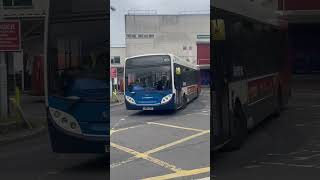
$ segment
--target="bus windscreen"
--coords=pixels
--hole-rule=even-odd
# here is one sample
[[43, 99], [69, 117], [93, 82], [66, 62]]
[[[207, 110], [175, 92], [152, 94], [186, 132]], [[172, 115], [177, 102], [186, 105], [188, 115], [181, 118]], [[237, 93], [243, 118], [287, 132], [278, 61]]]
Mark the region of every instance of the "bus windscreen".
[[126, 62], [126, 70], [125, 74], [126, 86], [126, 91], [132, 92], [133, 91], [164, 91], [172, 89], [171, 66], [170, 56], [148, 56], [146, 57], [141, 57], [129, 59]]

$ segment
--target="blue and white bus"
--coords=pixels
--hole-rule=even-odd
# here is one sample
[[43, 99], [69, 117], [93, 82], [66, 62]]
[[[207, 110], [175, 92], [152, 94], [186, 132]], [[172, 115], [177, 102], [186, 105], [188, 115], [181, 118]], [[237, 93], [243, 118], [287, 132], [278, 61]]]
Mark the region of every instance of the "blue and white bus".
[[148, 54], [127, 58], [125, 61], [124, 75], [125, 93], [124, 92], [126, 108], [129, 110], [175, 110], [186, 106], [189, 102], [198, 97], [201, 89], [200, 88], [199, 72], [197, 66], [172, 54]]
[[108, 10], [108, 5], [106, 1], [96, 0], [87, 1], [83, 0], [71, 1], [55, 0], [50, 2], [50, 12], [48, 22], [47, 35], [46, 70], [46, 96], [48, 128], [49, 132], [52, 150], [57, 153], [105, 153], [107, 145], [109, 144], [109, 89], [108, 78], [109, 58], [108, 43], [109, 45]]

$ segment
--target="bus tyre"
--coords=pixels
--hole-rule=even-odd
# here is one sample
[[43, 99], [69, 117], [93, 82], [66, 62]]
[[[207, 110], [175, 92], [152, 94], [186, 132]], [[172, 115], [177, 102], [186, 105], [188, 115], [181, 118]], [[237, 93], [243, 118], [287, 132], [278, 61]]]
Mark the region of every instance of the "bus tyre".
[[246, 138], [248, 134], [247, 124], [247, 120], [240, 103], [236, 103], [233, 115], [233, 119], [231, 140], [222, 148], [222, 151], [229, 151], [238, 150], [241, 146]]
[[185, 93], [183, 96], [183, 107], [182, 105], [183, 109], [187, 106], [187, 99]]
[[197, 92], [196, 97], [195, 99], [197, 99], [199, 96], [199, 91], [198, 88], [196, 94]]
[[274, 112], [275, 117], [279, 117], [282, 109], [283, 104], [282, 95], [282, 91], [280, 86], [279, 85], [278, 92], [276, 98], [276, 105], [275, 114]]

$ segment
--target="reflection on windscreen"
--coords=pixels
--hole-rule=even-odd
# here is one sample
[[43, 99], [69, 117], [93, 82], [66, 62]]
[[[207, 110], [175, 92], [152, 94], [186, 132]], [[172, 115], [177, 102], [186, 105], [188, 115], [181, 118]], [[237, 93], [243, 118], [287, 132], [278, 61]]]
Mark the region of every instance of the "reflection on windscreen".
[[[105, 49], [101, 44], [97, 42], [93, 42], [89, 40], [74, 40], [58, 39], [56, 44], [57, 48], [57, 58], [54, 59], [55, 63], [51, 72], [55, 73], [51, 75], [56, 78], [50, 78], [54, 80], [51, 84], [51, 91], [55, 94], [61, 96], [80, 96], [84, 97], [97, 96], [101, 96], [105, 97], [107, 94], [108, 83], [107, 82], [107, 64], [108, 56]], [[96, 93], [99, 91], [101, 93]]]
[[136, 58], [127, 60], [126, 67], [126, 73], [125, 77], [126, 81], [126, 90], [131, 92], [136, 91], [161, 91], [168, 90], [172, 89], [171, 72], [171, 65], [170, 60], [168, 56], [152, 56], [150, 57]]

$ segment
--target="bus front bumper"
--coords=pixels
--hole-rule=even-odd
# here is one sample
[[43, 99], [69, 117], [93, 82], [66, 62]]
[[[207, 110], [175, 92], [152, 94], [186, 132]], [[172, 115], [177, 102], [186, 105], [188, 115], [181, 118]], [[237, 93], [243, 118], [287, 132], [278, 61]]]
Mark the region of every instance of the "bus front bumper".
[[48, 117], [48, 128], [50, 137], [51, 145], [53, 152], [60, 153], [105, 153], [109, 151], [109, 136], [81, 135], [76, 134], [68, 132], [56, 125], [51, 118], [49, 114]]
[[156, 105], [150, 104], [138, 104], [134, 105], [129, 103], [130, 102], [125, 101], [126, 106], [127, 110], [151, 110], [155, 111], [170, 110], [175, 110], [176, 108], [175, 103], [174, 105], [173, 100], [169, 101], [168, 103], [164, 104], [154, 104]]

